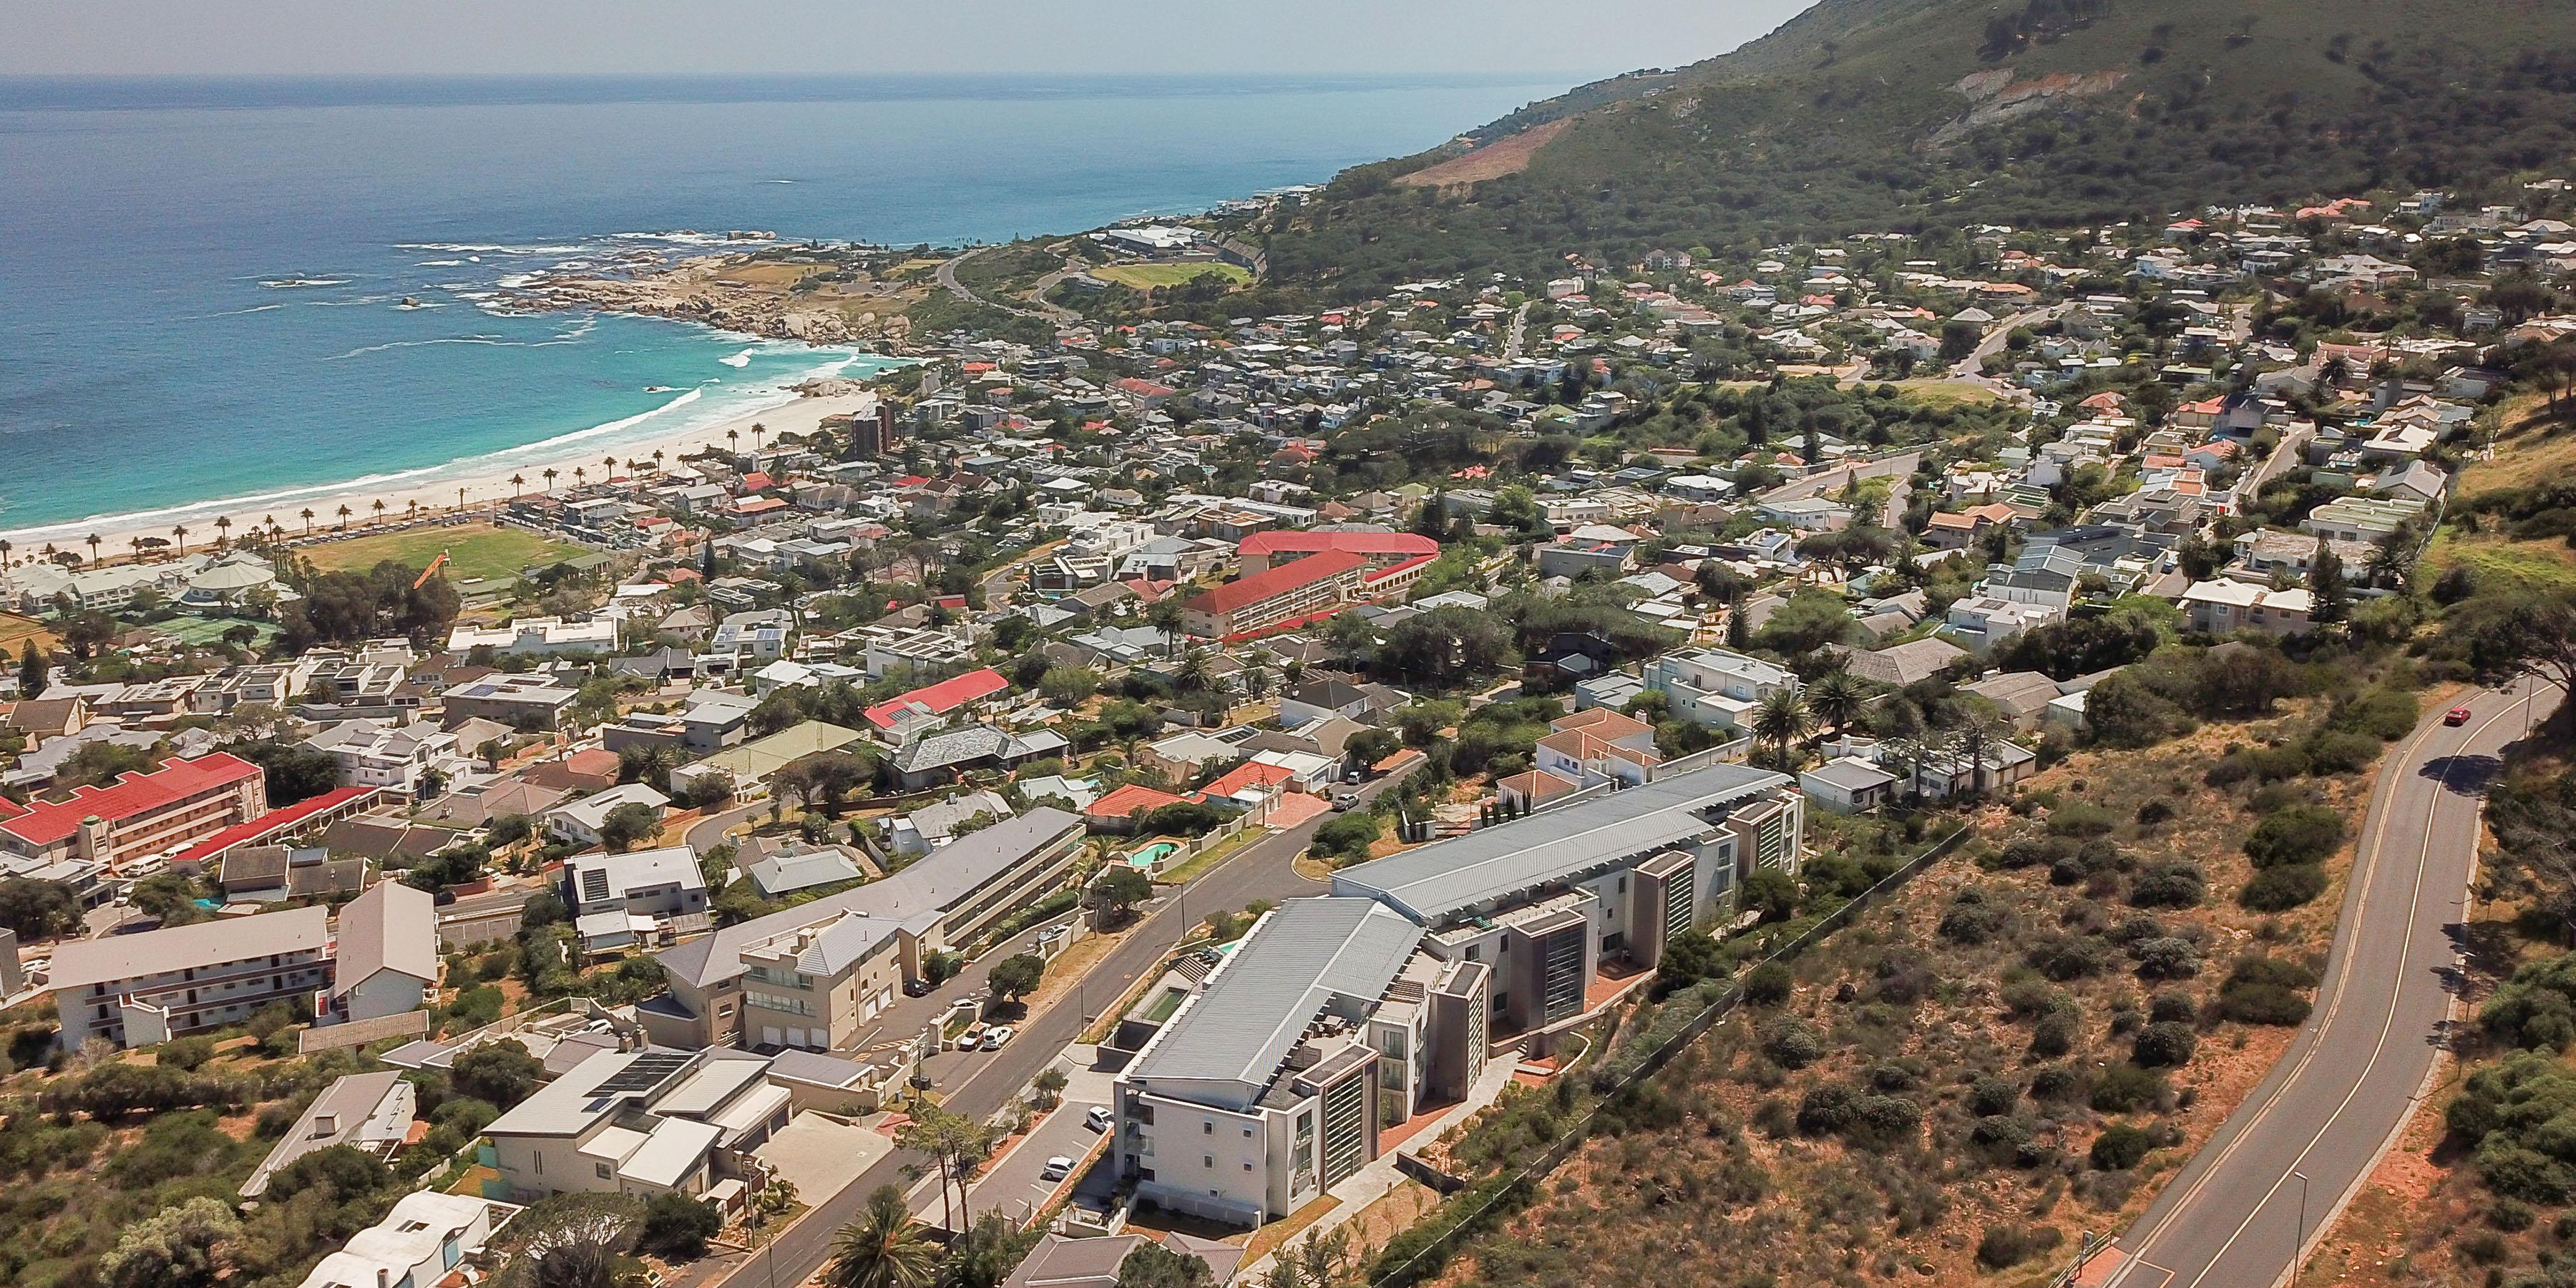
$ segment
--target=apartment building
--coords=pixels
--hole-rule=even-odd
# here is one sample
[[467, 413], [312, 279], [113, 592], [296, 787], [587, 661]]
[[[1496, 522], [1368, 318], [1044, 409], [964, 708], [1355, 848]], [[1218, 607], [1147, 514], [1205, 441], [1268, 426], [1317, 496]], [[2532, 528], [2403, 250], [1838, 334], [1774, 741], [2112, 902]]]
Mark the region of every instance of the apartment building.
[[2192, 584], [2179, 599], [2190, 630], [2215, 634], [2254, 631], [2277, 636], [2303, 634], [2313, 629], [2314, 595], [2305, 587], [2274, 588], [2253, 582], [2222, 579]]
[[93, 1038], [121, 1048], [157, 1045], [174, 1037], [241, 1022], [265, 1006], [328, 989], [334, 974], [328, 909], [316, 906], [241, 918], [230, 918], [101, 939], [66, 941], [56, 949], [51, 988], [61, 1021], [60, 1043], [65, 1051], [76, 1051]]
[[1494, 1028], [1506, 1032], [1544, 1028], [1586, 1012], [1602, 959], [1622, 958], [1652, 969], [1669, 939], [1705, 919], [1732, 915], [1736, 886], [1757, 867], [1795, 873], [1802, 859], [1804, 800], [1787, 775], [1731, 764], [1717, 764], [1575, 802], [1334, 873], [1333, 894], [1374, 899], [1426, 929], [1425, 948], [1445, 961], [1482, 962], [1494, 971], [1489, 993]]
[[1285, 1216], [1381, 1155], [1381, 1114], [1410, 1114], [1424, 1100], [1461, 1098], [1483, 1068], [1488, 967], [1421, 953], [1422, 927], [1373, 899], [1322, 897], [1290, 900], [1262, 916], [1235, 949], [1154, 1033], [1116, 1081], [1113, 1150], [1120, 1176], [1135, 1183], [1138, 1198], [1210, 1219], [1252, 1227]]
[[968, 944], [993, 923], [1060, 884], [1081, 851], [1085, 828], [1080, 815], [1042, 806], [954, 840], [883, 879], [716, 931], [659, 953], [670, 991], [637, 1006], [637, 1019], [659, 1044], [692, 1048], [726, 1044], [816, 1050], [846, 1049], [892, 1000], [903, 983], [920, 978], [923, 958]]
[[1419, 533], [1366, 529], [1303, 529], [1257, 532], [1245, 537], [1239, 548], [1242, 574], [1250, 576], [1280, 564], [1327, 552], [1347, 552], [1361, 554], [1373, 570], [1381, 570], [1418, 559], [1436, 558], [1442, 551], [1439, 541]]
[[573, 652], [614, 653], [617, 647], [616, 621], [605, 617], [577, 622], [558, 617], [522, 618], [490, 628], [461, 624], [452, 629], [447, 648], [460, 656], [479, 648], [487, 648], [498, 655], [543, 656]]
[[1193, 597], [1184, 604], [1183, 630], [1202, 638], [1220, 639], [1327, 612], [1354, 599], [1369, 561], [1367, 555], [1347, 550], [1331, 550], [1266, 568]]
[[701, 1197], [721, 1178], [748, 1175], [755, 1165], [749, 1154], [789, 1121], [790, 1091], [769, 1079], [767, 1058], [732, 1050], [679, 1051], [648, 1048], [634, 1051], [603, 1051], [584, 1060], [484, 1128], [498, 1189], [524, 1202], [558, 1193], [610, 1193], [641, 1197], [665, 1193]]
[[0, 850], [40, 864], [79, 861], [110, 871], [174, 854], [224, 829], [259, 818], [268, 812], [264, 775], [260, 767], [224, 752], [191, 759], [173, 759], [152, 772], [129, 772], [107, 787], [78, 787], [68, 800], [20, 805], [0, 800]]

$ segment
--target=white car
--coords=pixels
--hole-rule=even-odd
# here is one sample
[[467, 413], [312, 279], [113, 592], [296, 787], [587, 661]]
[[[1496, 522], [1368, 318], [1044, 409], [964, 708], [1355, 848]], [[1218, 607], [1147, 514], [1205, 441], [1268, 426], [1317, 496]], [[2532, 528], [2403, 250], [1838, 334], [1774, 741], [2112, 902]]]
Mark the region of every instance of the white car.
[[1047, 1159], [1041, 1170], [1041, 1179], [1050, 1182], [1062, 1181], [1069, 1176], [1075, 1164], [1072, 1158], [1058, 1154]]
[[986, 1031], [978, 1049], [987, 1052], [998, 1051], [1009, 1042], [1014, 1035], [1014, 1031], [1011, 1026], [1004, 1025], [994, 1027]]
[[1112, 1123], [1112, 1112], [1108, 1106], [1093, 1106], [1086, 1115], [1084, 1127], [1095, 1132], [1106, 1132]]

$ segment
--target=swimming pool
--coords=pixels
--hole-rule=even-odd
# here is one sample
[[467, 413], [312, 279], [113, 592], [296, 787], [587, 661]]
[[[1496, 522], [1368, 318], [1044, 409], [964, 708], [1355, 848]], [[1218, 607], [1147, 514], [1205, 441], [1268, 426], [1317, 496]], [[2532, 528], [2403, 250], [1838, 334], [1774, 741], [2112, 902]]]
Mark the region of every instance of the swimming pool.
[[1151, 869], [1178, 848], [1174, 843], [1158, 842], [1130, 854], [1130, 863], [1137, 868]]

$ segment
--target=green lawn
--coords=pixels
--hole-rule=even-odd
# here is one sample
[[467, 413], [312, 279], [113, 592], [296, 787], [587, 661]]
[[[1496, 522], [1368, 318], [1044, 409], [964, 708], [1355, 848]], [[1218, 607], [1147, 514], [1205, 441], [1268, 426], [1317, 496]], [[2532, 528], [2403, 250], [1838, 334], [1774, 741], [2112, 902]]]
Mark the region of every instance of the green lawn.
[[1090, 269], [1090, 276], [1148, 291], [1164, 287], [1181, 285], [1210, 272], [1220, 274], [1237, 286], [1252, 280], [1249, 271], [1235, 264], [1209, 261], [1189, 262], [1124, 265]]
[[2463, 565], [2471, 569], [2482, 589], [2515, 588], [2532, 594], [2576, 592], [2576, 553], [2559, 541], [2519, 541], [2495, 534], [2464, 535], [2446, 527], [2427, 552], [2425, 563], [2435, 571]]
[[180, 615], [154, 624], [152, 628], [168, 632], [183, 644], [190, 646], [205, 646], [218, 642], [225, 632], [237, 626], [249, 625], [255, 632], [251, 647], [263, 647], [274, 640], [280, 632], [275, 623], [253, 618], [211, 618]]
[[425, 568], [442, 550], [450, 555], [446, 571], [453, 580], [466, 581], [512, 577], [529, 564], [546, 565], [586, 553], [581, 546], [545, 538], [517, 529], [476, 524], [451, 527], [435, 527], [356, 537], [307, 547], [301, 552], [323, 571], [365, 569], [388, 559], [412, 568]]

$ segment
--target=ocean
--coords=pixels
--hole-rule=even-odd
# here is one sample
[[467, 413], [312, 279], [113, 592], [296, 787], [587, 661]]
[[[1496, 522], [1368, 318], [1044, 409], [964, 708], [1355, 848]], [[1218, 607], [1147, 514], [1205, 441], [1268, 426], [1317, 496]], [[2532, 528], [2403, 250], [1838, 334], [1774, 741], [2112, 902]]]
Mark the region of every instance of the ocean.
[[1322, 180], [1344, 165], [1415, 151], [1554, 91], [1575, 78], [879, 77], [870, 78], [0, 79], [0, 172], [11, 176], [0, 231], [0, 532], [52, 540], [121, 521], [189, 522], [374, 485], [414, 486], [584, 444], [602, 449], [729, 419], [790, 399], [787, 387], [814, 374], [864, 374], [884, 364], [862, 351], [759, 341], [674, 321], [579, 313], [513, 316], [488, 307], [510, 279], [641, 245], [688, 249], [738, 229], [895, 245], [954, 244], [1081, 229], [1136, 214], [1190, 212], [1261, 189]]

